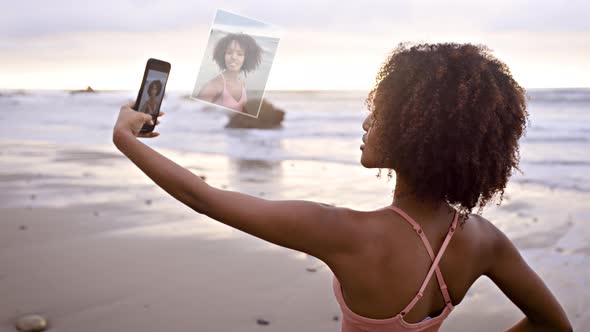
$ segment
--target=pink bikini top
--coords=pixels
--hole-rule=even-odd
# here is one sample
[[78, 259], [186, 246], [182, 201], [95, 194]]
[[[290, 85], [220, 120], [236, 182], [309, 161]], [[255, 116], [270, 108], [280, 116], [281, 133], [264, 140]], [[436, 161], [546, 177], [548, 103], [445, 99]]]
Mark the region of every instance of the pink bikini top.
[[[379, 332], [382, 331], [410, 331], [431, 332], [438, 331], [443, 322], [453, 309], [453, 305], [440, 269], [438, 265], [449, 243], [457, 225], [458, 215], [456, 210], [451, 225], [437, 256], [435, 257], [431, 246], [419, 224], [403, 211], [399, 208], [395, 206], [388, 206], [380, 209], [390, 208], [399, 214], [408, 222], [409, 222], [423, 242], [426, 249], [433, 262], [418, 292], [408, 305], [396, 316], [384, 319], [374, 319], [362, 316], [355, 313], [347, 306], [343, 297], [341, 285], [335, 275], [333, 279], [333, 291], [339, 304], [343, 313], [342, 328], [342, 332], [371, 331]], [[417, 323], [408, 323], [403, 318], [414, 306], [421, 297], [432, 276], [435, 271], [439, 286], [445, 301], [445, 306], [442, 312], [438, 316], [431, 318], [428, 317], [422, 321]]]
[[244, 106], [247, 101], [246, 90], [244, 85], [242, 85], [242, 92], [239, 100], [237, 102], [234, 98], [229, 92], [226, 86], [226, 81], [224, 77], [223, 73], [220, 74], [223, 79], [224, 85], [222, 93], [219, 96], [214, 102], [219, 105], [235, 110], [239, 112], [245, 112]]

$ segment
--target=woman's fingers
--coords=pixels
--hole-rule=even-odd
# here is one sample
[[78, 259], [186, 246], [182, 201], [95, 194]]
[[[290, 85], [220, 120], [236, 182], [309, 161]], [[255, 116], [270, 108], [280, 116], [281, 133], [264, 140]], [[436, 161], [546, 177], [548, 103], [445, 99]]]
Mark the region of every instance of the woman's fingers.
[[[142, 133], [140, 132], [137, 136], [137, 137], [146, 138], [152, 138], [156, 137], [160, 135], [158, 132], [154, 132]], [[161, 112], [158, 114], [158, 118], [159, 117], [165, 114], [165, 112]], [[159, 125], [161, 121], [157, 120], [155, 125]], [[153, 124], [153, 120], [152, 120], [148, 122], [150, 125]], [[126, 106], [128, 106], [127, 104]]]
[[150, 132], [148, 133], [142, 133], [138, 134], [138, 137], [147, 138], [151, 138], [159, 136], [159, 133], [157, 132]]
[[124, 108], [130, 108], [132, 109], [135, 104], [135, 102], [131, 100], [129, 100], [124, 104], [123, 104], [121, 108], [123, 109]]

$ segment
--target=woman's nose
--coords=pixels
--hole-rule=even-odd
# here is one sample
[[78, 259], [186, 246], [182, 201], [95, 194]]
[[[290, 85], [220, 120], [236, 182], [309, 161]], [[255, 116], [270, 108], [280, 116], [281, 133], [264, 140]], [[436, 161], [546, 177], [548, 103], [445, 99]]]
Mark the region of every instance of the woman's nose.
[[364, 122], [363, 121], [362, 128], [366, 131], [368, 131], [370, 127], [370, 117], [367, 117]]

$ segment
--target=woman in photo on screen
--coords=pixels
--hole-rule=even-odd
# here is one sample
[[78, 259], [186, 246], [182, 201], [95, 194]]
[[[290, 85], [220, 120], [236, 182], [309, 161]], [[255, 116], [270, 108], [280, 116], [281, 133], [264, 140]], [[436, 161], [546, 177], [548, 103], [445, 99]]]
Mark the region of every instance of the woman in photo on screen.
[[213, 59], [218, 66], [223, 71], [205, 84], [197, 96], [197, 98], [240, 112], [246, 112], [247, 94], [244, 81], [240, 76], [243, 71], [244, 75], [257, 69], [261, 62], [262, 58], [262, 49], [253, 37], [242, 33], [230, 33], [219, 40], [216, 44], [213, 53]]
[[[269, 242], [316, 257], [325, 263], [332, 272], [332, 290], [342, 313], [342, 330], [347, 332], [366, 331], [437, 331], [479, 278], [485, 275], [515, 305], [513, 309], [522, 317], [507, 331], [572, 331], [571, 323], [559, 302], [512, 242], [494, 223], [481, 215], [482, 209], [498, 194], [501, 204], [505, 189], [514, 170], [519, 170], [519, 140], [525, 132], [528, 118], [526, 92], [514, 79], [507, 65], [493, 56], [486, 46], [472, 44], [441, 43], [437, 44], [400, 45], [390, 54], [377, 74], [376, 82], [366, 100], [369, 113], [360, 125], [365, 132], [362, 138], [360, 165], [370, 169], [388, 169], [388, 178], [395, 171], [395, 187], [391, 203], [378, 209], [367, 211], [302, 199], [273, 200], [212, 186], [189, 170], [175, 163], [135, 138], [156, 137], [157, 133], [139, 134], [139, 130], [150, 118], [123, 105], [113, 132], [113, 141], [117, 148], [163, 189], [198, 213]], [[352, 183], [348, 190], [358, 190], [359, 184]]]
[[148, 87], [148, 94], [149, 98], [148, 99], [141, 108], [140, 111], [144, 113], [149, 114], [156, 117], [158, 110], [159, 98], [162, 88], [162, 84], [160, 80], [153, 80]]

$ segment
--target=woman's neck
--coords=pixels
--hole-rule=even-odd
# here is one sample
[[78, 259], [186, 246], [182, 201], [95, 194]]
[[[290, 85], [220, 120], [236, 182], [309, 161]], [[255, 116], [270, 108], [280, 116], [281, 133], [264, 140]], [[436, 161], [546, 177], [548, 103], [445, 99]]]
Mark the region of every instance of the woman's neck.
[[439, 211], [442, 206], [448, 206], [445, 200], [426, 199], [418, 197], [413, 190], [401, 176], [396, 175], [396, 183], [392, 205], [398, 206], [404, 210], [414, 210], [426, 212], [432, 212]]
[[233, 71], [229, 71], [226, 69], [223, 73], [224, 77], [228, 80], [238, 80], [239, 76], [239, 72]]

